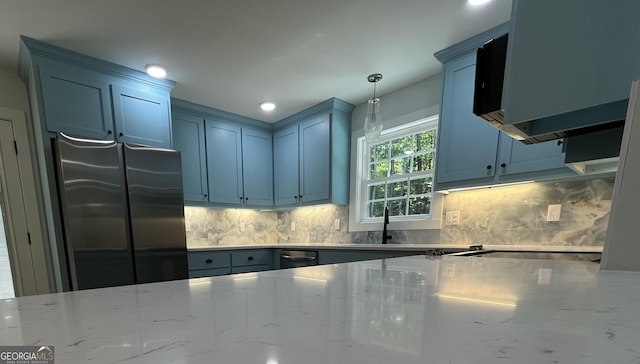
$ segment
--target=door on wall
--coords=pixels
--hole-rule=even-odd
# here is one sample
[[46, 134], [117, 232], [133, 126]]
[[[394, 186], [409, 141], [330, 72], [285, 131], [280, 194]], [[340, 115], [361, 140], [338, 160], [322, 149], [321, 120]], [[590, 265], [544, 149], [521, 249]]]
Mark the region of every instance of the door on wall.
[[2, 227], [0, 239], [0, 298], [49, 293], [50, 288], [41, 227], [36, 197], [35, 176], [31, 165], [32, 161], [29, 149], [24, 113], [14, 110], [0, 107], [0, 207], [2, 211]]

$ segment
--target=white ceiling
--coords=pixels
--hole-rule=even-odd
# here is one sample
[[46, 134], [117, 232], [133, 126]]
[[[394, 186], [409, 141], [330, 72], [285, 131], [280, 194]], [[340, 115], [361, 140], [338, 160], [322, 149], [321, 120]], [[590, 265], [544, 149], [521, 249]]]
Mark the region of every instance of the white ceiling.
[[[0, 67], [17, 72], [19, 36], [23, 35], [139, 70], [144, 70], [146, 64], [159, 63], [168, 67], [168, 78], [178, 82], [172, 96], [267, 122], [276, 121], [334, 96], [354, 104], [362, 103], [371, 96], [372, 88], [366, 79], [367, 74], [379, 72], [385, 77], [378, 85], [379, 94], [386, 93], [441, 72], [433, 53], [510, 19], [511, 0], [497, 0], [482, 6], [472, 7], [463, 0], [329, 0], [321, 1], [299, 0], [163, 0], [0, 0]], [[268, 115], [257, 106], [263, 100], [274, 100], [279, 107]]]

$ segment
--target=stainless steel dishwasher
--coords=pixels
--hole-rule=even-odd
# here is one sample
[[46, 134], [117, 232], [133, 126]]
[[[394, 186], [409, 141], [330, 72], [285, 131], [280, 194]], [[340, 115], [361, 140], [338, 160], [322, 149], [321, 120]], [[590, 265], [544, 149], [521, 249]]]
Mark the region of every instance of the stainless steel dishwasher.
[[318, 251], [306, 250], [282, 250], [280, 254], [280, 269], [301, 267], [312, 266], [318, 264]]

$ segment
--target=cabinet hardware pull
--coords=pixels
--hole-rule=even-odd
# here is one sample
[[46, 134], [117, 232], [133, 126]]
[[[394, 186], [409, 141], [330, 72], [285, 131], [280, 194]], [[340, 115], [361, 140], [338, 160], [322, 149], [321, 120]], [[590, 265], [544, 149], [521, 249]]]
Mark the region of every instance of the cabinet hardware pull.
[[492, 168], [492, 166], [491, 165], [487, 165], [486, 168], [487, 170], [491, 170]]
[[254, 259], [254, 257], [250, 256], [248, 258], [249, 261], [253, 261]]
[[502, 163], [500, 166], [502, 167], [500, 168], [505, 168], [506, 167], [506, 163]]
[[119, 136], [121, 137], [125, 135], [124, 134], [123, 132], [119, 132]]
[[558, 146], [562, 145], [564, 141], [562, 140], [558, 140], [557, 143]]
[[213, 259], [209, 258], [208, 257], [205, 261], [206, 265], [207, 264], [213, 263]]
[[113, 133], [112, 130], [107, 130], [107, 134], [109, 135]]
[[208, 196], [208, 194], [204, 194], [203, 197], [203, 199], [206, 199]]

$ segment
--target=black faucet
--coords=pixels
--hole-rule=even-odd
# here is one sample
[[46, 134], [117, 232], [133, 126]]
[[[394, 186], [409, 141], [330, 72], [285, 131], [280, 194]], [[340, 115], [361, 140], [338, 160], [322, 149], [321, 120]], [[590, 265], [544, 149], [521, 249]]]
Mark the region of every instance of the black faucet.
[[384, 223], [382, 239], [382, 244], [387, 244], [387, 240], [389, 240], [393, 237], [390, 234], [389, 236], [387, 230], [387, 226], [389, 223], [389, 211], [387, 206], [385, 206], [384, 215]]

